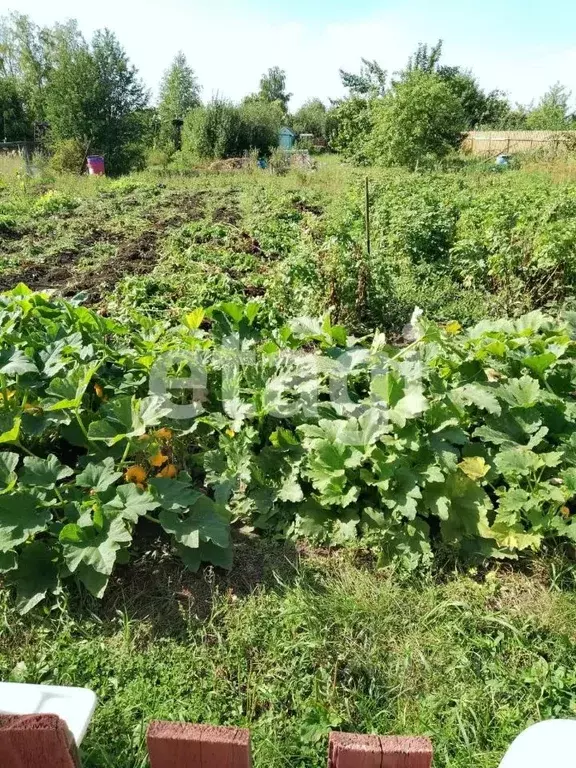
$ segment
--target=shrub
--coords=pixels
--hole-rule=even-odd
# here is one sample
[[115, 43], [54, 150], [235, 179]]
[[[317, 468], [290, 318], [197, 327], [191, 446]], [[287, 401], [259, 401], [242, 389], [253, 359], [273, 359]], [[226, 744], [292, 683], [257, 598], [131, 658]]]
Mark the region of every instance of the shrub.
[[246, 99], [239, 108], [239, 116], [241, 124], [241, 135], [238, 150], [243, 151], [256, 150], [263, 155], [268, 155], [278, 144], [278, 136], [284, 116], [281, 104], [277, 102], [269, 102], [258, 99]]
[[53, 143], [52, 148], [51, 167], [56, 171], [62, 173], [72, 173], [79, 174], [84, 171], [86, 160], [86, 147], [81, 141], [74, 139], [65, 139]]
[[376, 99], [350, 98], [343, 101], [336, 109], [333, 117], [334, 127], [330, 140], [330, 147], [349, 160], [359, 165], [368, 164], [372, 158], [368, 144], [373, 128], [373, 107], [376, 102]]
[[435, 74], [416, 70], [409, 74], [381, 99], [375, 101], [373, 107], [373, 131], [370, 137], [368, 154], [375, 163], [388, 166], [398, 165], [414, 168], [443, 157], [457, 146], [465, 126], [465, 117], [461, 103], [450, 87]]
[[149, 169], [157, 171], [165, 171], [169, 166], [173, 153], [165, 149], [156, 148], [149, 151], [146, 160], [146, 165]]
[[201, 159], [215, 159], [235, 156], [240, 150], [241, 144], [242, 128], [239, 109], [230, 102], [215, 96], [206, 106], [198, 107], [190, 111], [185, 120], [182, 137], [183, 145], [183, 151]]

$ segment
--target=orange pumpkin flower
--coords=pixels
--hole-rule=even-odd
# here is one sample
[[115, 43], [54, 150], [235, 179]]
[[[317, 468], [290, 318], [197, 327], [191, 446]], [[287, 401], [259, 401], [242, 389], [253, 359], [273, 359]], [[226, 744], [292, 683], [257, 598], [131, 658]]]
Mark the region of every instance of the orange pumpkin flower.
[[160, 467], [164, 465], [168, 461], [168, 457], [159, 452], [148, 460], [150, 465], [154, 467]]
[[167, 442], [171, 440], [173, 436], [172, 430], [168, 428], [161, 428], [154, 433], [157, 439]]
[[103, 399], [104, 395], [104, 391], [102, 386], [98, 383], [94, 383], [94, 390], [99, 399]]
[[146, 470], [142, 466], [134, 465], [128, 469], [125, 474], [125, 481], [137, 484], [141, 484], [145, 482], [147, 475]]
[[158, 477], [173, 479], [177, 477], [178, 471], [177, 467], [173, 464], [169, 464], [158, 473]]

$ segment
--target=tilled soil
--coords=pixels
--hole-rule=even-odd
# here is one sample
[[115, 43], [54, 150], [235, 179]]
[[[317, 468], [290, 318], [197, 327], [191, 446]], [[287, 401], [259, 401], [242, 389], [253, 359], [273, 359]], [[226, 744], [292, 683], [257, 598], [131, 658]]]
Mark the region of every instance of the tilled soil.
[[[136, 237], [130, 237], [130, 233], [116, 238], [117, 248], [115, 256], [92, 269], [78, 268], [77, 263], [86, 254], [81, 250], [65, 249], [45, 262], [23, 262], [17, 270], [0, 273], [0, 290], [9, 290], [21, 282], [36, 290], [52, 289], [64, 296], [72, 296], [80, 292], [88, 292], [90, 303], [98, 303], [124, 276], [147, 274], [153, 270], [159, 258], [160, 243], [169, 231], [190, 221], [202, 219], [204, 192], [193, 194], [172, 194], [150, 214], [150, 226]], [[83, 243], [83, 247], [93, 245], [99, 238], [90, 232], [90, 242]]]

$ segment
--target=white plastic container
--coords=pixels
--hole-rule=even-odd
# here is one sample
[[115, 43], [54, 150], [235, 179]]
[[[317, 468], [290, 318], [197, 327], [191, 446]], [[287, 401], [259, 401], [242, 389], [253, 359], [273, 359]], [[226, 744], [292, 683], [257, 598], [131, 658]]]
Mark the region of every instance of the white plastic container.
[[49, 686], [14, 683], [0, 683], [0, 714], [26, 715], [31, 714], [55, 714], [65, 721], [78, 746], [81, 744], [96, 707], [97, 699], [93, 691], [83, 688], [56, 686]]
[[520, 734], [512, 744], [501, 763], [499, 768], [576, 768], [576, 720], [548, 720], [533, 725]]

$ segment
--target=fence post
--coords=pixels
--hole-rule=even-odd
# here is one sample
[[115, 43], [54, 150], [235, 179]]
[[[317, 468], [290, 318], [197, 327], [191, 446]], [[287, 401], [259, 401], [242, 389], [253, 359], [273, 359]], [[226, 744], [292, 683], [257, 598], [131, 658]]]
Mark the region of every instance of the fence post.
[[366, 241], [366, 246], [367, 254], [370, 258], [371, 252], [371, 233], [370, 210], [370, 199], [369, 180], [367, 176], [365, 179], [365, 219]]

